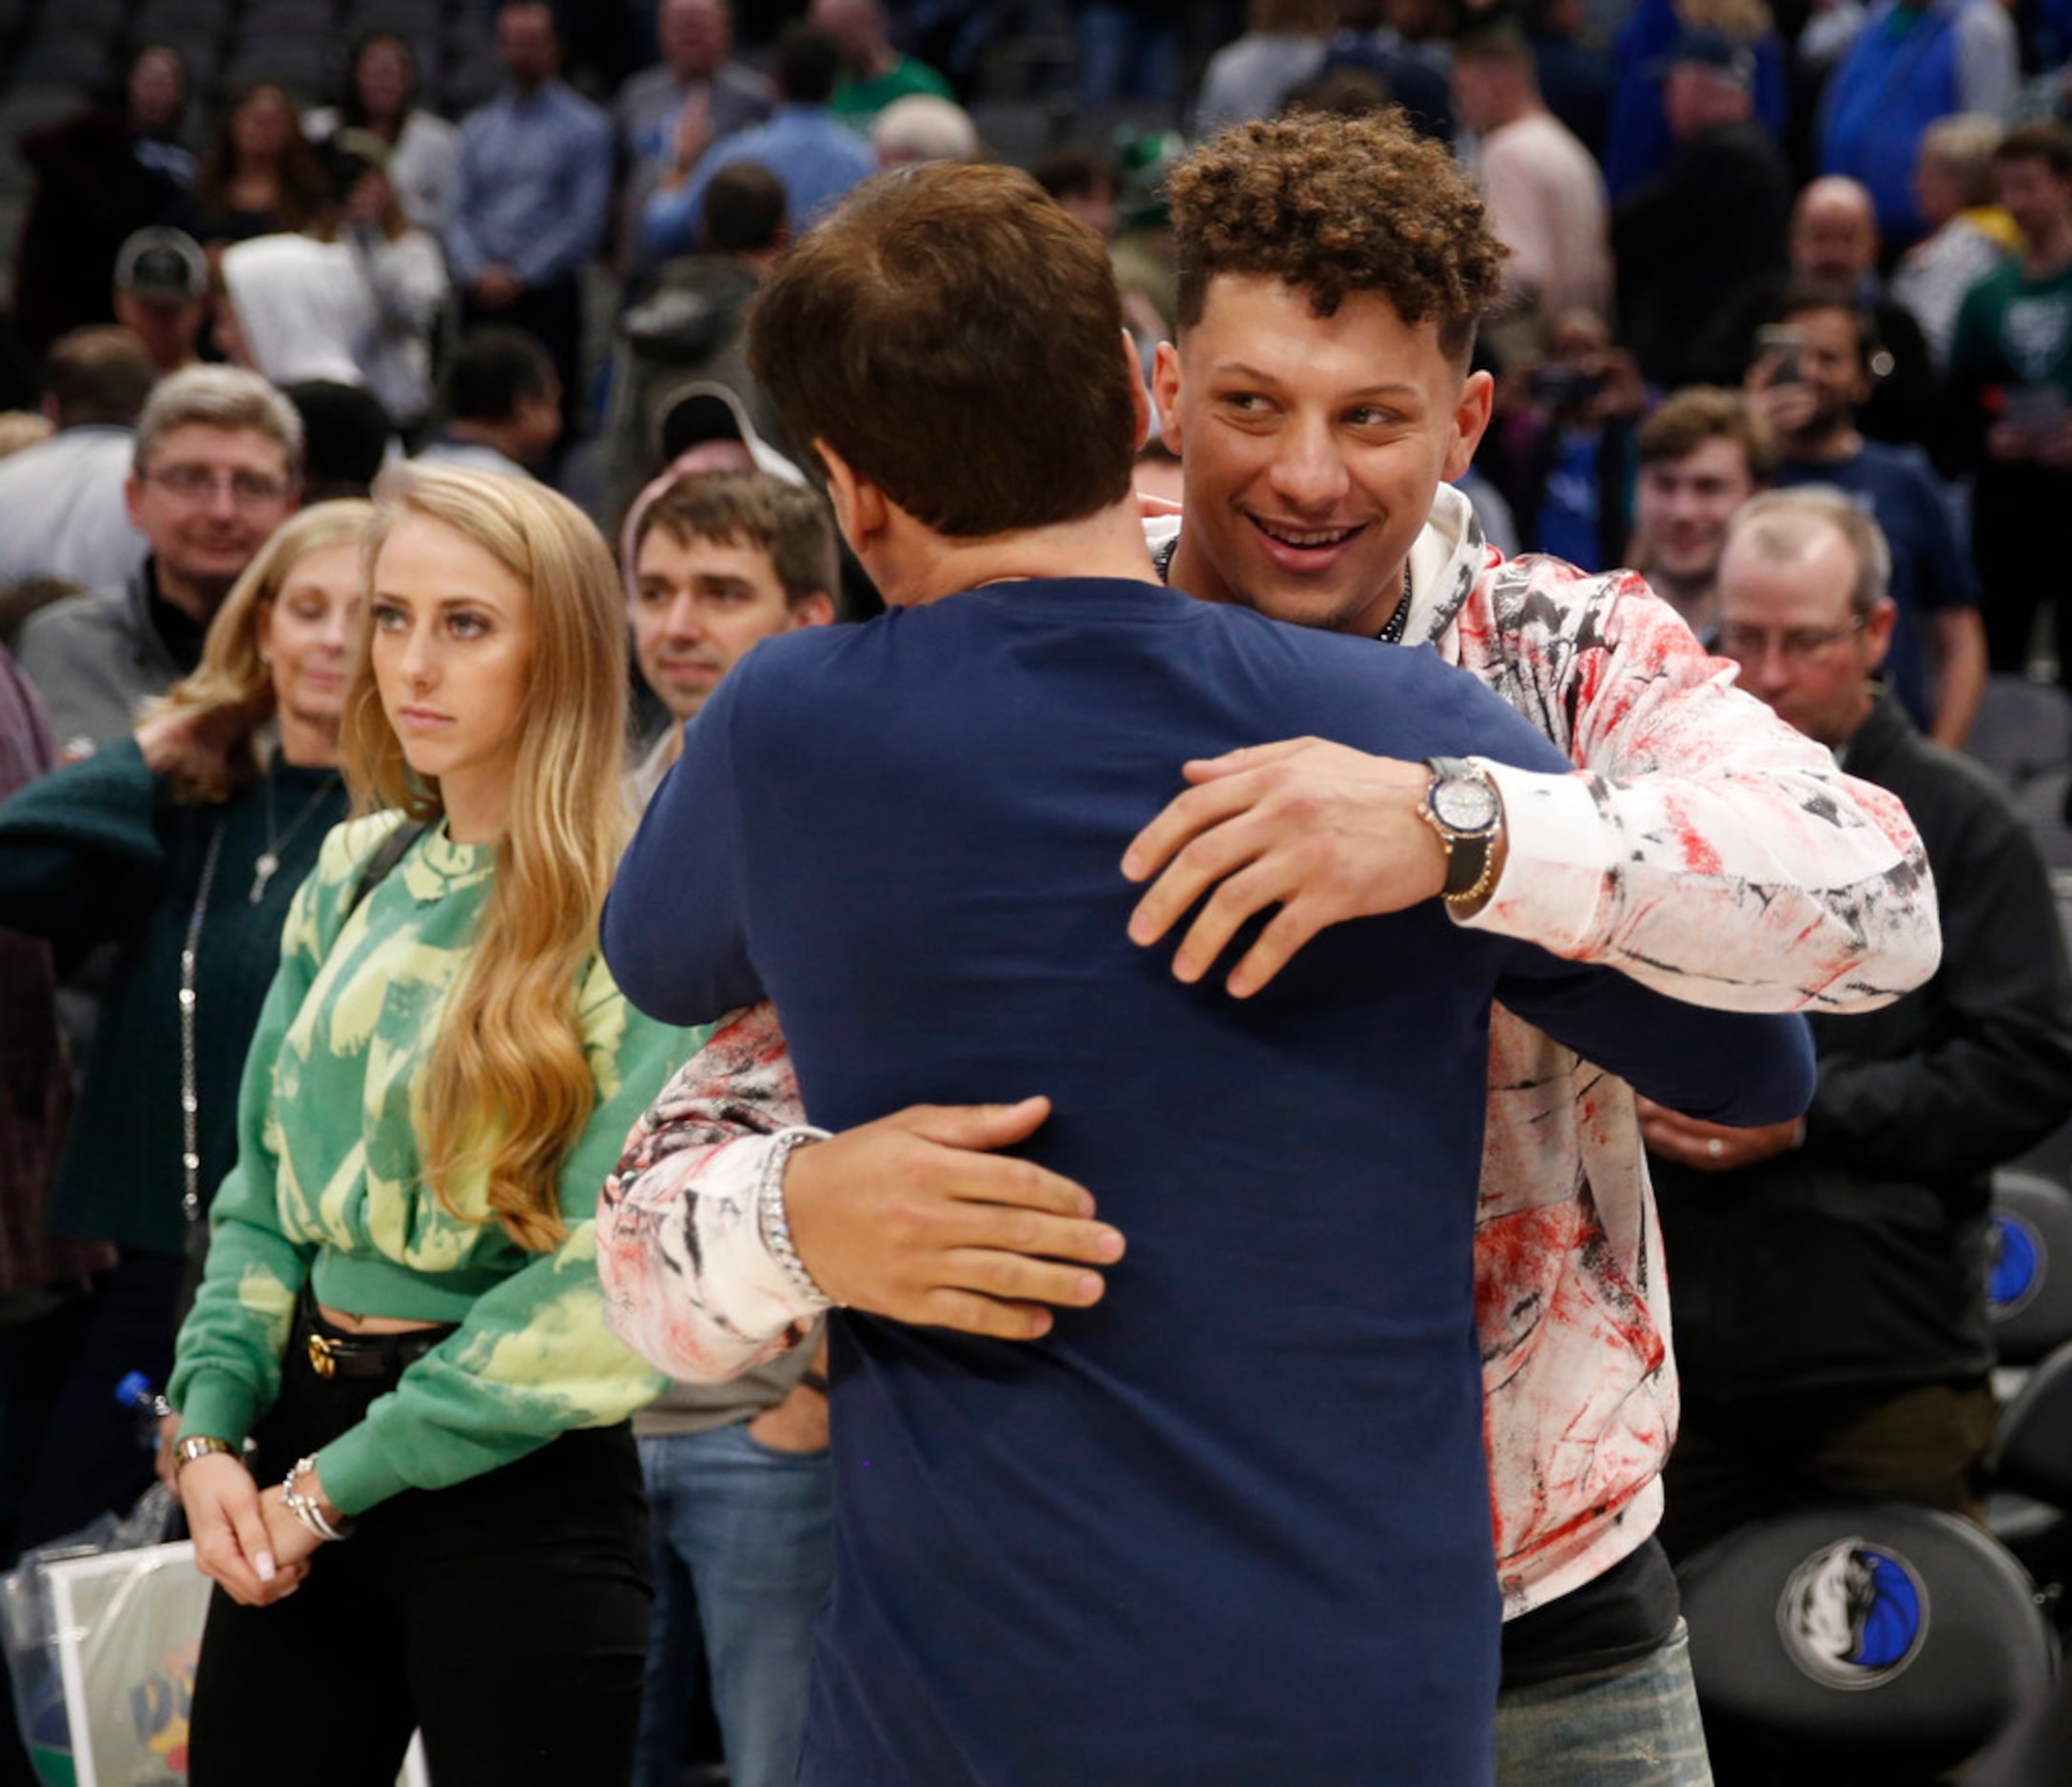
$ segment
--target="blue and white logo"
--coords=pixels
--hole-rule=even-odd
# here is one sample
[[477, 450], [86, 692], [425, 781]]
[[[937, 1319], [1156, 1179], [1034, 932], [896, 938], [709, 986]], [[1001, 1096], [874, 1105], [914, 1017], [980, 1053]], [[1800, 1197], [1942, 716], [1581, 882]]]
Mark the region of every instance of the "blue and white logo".
[[1989, 1312], [1993, 1320], [2006, 1320], [2031, 1301], [2043, 1281], [2047, 1248], [2040, 1232], [2026, 1218], [2004, 1208], [1992, 1212], [1987, 1298]]
[[1777, 1609], [1778, 1627], [1788, 1655], [1801, 1671], [1820, 1685], [1848, 1691], [1880, 1687], [1901, 1674], [1918, 1655], [1930, 1624], [1926, 1588], [1909, 1561], [1857, 1536], [1836, 1541], [1805, 1560], [1789, 1577]]

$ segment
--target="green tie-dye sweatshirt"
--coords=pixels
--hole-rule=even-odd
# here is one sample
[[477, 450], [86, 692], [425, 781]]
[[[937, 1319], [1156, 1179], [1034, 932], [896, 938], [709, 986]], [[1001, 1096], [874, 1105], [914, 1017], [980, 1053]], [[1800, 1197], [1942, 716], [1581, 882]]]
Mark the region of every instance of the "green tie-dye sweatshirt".
[[458, 1216], [421, 1181], [417, 1122], [444, 1000], [466, 962], [494, 877], [495, 846], [457, 846], [440, 826], [426, 833], [349, 916], [364, 865], [401, 816], [391, 812], [337, 827], [294, 902], [283, 934], [281, 966], [259, 1023], [240, 1092], [238, 1161], [213, 1201], [206, 1279], [181, 1334], [170, 1393], [188, 1434], [240, 1441], [277, 1397], [296, 1297], [306, 1282], [319, 1301], [358, 1314], [460, 1325], [317, 1457], [322, 1484], [340, 1509], [354, 1515], [403, 1489], [449, 1486], [521, 1457], [566, 1429], [613, 1424], [650, 1400], [665, 1384], [608, 1332], [595, 1266], [594, 1205], [635, 1119], [704, 1035], [657, 1026], [630, 1008], [598, 957], [585, 965], [575, 995], [596, 1088], [595, 1113], [559, 1172], [559, 1207], [570, 1234], [552, 1254], [525, 1253], [487, 1215], [484, 1175], [463, 1174], [449, 1189]]

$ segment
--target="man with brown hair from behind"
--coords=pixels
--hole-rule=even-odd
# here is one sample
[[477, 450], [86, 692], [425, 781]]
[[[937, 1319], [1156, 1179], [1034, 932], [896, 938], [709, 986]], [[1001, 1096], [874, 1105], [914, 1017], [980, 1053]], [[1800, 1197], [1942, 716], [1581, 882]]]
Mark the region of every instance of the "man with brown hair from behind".
[[[839, 1543], [798, 1780], [967, 1783], [1488, 1780], [1497, 1628], [1468, 1268], [1491, 994], [1554, 1027], [1574, 1047], [1703, 1104], [1792, 1102], [1809, 1052], [1793, 1019], [1728, 1018], [1451, 923], [1438, 902], [1337, 931], [1264, 998], [1246, 1004], [1179, 983], [1128, 940], [1124, 847], [1173, 789], [1175, 763], [1287, 723], [1423, 760], [1462, 803], [1416, 825], [1434, 877], [1470, 904], [1488, 874], [1489, 789], [1463, 751], [1558, 771], [1561, 756], [1487, 692], [1433, 658], [1192, 599], [1156, 579], [1129, 483], [1147, 414], [1101, 243], [1016, 171], [939, 164], [870, 184], [779, 265], [751, 319], [751, 358], [795, 439], [814, 443], [846, 537], [894, 611], [859, 629], [802, 629], [757, 646], [705, 703], [622, 865], [601, 926], [608, 960], [627, 995], [667, 1021], [775, 1000], [814, 1116], [846, 1127], [892, 1114], [921, 1091], [1052, 1103], [1021, 1165], [1031, 1179], [1085, 1178], [1131, 1238], [1111, 1294], [1029, 1347], [840, 1310], [831, 1320]], [[828, 1299], [802, 1268], [755, 1275], [743, 1209], [682, 1208], [677, 1171], [697, 1146], [665, 1091], [613, 1187], [598, 1258], [623, 1332], [681, 1375], [716, 1376], [782, 1349]]]

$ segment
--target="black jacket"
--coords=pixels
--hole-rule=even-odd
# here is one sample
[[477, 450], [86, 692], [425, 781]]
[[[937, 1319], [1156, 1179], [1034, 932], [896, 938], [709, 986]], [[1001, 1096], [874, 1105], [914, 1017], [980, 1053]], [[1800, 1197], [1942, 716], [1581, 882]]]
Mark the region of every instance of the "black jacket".
[[1781, 152], [1761, 126], [1750, 122], [1707, 129], [1681, 144], [1665, 169], [1616, 206], [1611, 225], [1626, 338], [1649, 381], [1668, 390], [1691, 383], [1739, 384], [1744, 363], [1734, 332], [1752, 294], [1783, 279], [1787, 268], [1787, 234], [1795, 186]]
[[1897, 794], [1917, 824], [1935, 877], [1944, 933], [1943, 963], [1926, 985], [1876, 1012], [1813, 1017], [1819, 1080], [1803, 1148], [1737, 1172], [1710, 1174], [1652, 1162], [1664, 1227], [1680, 1373], [1691, 1397], [1730, 1401], [1788, 1389], [1912, 1384], [1981, 1375], [1994, 1363], [1984, 1297], [1988, 1175], [2072, 1115], [2072, 989], [2046, 870], [2001, 787], [1980, 767], [1920, 737], [1886, 692], [1847, 749], [1848, 772]]

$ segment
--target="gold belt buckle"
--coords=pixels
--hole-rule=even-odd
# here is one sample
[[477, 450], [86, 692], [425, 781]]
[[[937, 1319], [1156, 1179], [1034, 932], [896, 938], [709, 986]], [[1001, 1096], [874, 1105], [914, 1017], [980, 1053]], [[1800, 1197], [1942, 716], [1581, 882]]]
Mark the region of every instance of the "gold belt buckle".
[[312, 1366], [320, 1377], [328, 1379], [334, 1376], [337, 1370], [335, 1343], [323, 1336], [313, 1333], [308, 1336], [308, 1351]]

